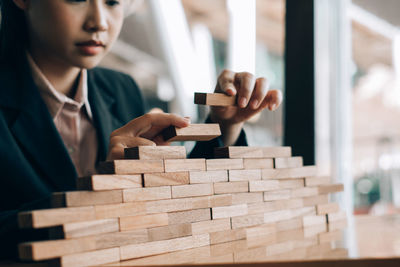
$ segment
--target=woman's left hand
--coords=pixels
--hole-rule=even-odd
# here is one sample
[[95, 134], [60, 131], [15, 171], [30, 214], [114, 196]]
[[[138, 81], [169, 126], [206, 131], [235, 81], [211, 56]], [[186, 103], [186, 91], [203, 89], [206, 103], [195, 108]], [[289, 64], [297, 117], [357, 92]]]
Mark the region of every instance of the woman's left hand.
[[268, 82], [266, 78], [262, 77], [257, 79], [251, 73], [245, 72], [236, 73], [225, 69], [218, 78], [217, 84], [215, 89], [215, 93], [223, 93], [227, 95], [233, 96], [237, 95], [237, 106], [219, 107], [212, 107], [210, 117], [213, 122], [219, 123], [221, 128], [223, 141], [226, 146], [232, 145], [236, 142], [245, 121], [246, 121], [266, 108], [273, 112], [278, 108], [282, 101], [282, 93], [278, 90], [268, 90]]

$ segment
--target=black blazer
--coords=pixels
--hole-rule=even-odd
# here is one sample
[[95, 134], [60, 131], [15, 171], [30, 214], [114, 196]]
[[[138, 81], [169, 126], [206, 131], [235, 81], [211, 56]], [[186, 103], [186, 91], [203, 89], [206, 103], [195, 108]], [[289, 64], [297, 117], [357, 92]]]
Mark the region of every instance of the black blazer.
[[[19, 211], [49, 207], [48, 200], [52, 192], [74, 190], [77, 174], [68, 153], [60, 136], [32, 78], [28, 63], [24, 58], [17, 67], [5, 66], [0, 66], [0, 175], [1, 179], [0, 194], [0, 253], [9, 256], [11, 252], [15, 252], [15, 244], [24, 240], [38, 239], [41, 235], [40, 231], [33, 232], [17, 230], [16, 216]], [[102, 68], [96, 68], [88, 71], [88, 96], [99, 141], [99, 150], [97, 162], [104, 161], [107, 155], [109, 137], [112, 131], [121, 127], [131, 120], [144, 114], [144, 106], [139, 88], [129, 75]], [[212, 157], [213, 148], [222, 144], [219, 138], [209, 142], [198, 142], [189, 157]], [[236, 145], [247, 145], [245, 136], [243, 131]]]

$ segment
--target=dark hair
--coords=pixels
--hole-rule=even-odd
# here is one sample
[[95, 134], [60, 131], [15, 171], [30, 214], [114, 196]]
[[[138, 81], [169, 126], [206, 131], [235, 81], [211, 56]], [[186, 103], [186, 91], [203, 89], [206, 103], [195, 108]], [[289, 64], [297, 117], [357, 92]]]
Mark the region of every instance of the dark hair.
[[17, 58], [21, 56], [24, 52], [27, 45], [28, 35], [26, 27], [26, 22], [25, 17], [23, 11], [14, 4], [12, 0], [0, 0], [0, 13], [1, 17], [0, 28], [0, 63], [12, 64], [17, 61]]

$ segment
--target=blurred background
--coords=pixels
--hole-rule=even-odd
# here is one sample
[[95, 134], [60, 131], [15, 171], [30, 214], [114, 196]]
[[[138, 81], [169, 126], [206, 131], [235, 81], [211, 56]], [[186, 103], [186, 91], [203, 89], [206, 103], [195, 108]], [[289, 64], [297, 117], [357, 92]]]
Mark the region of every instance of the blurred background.
[[147, 110], [157, 106], [165, 111], [192, 117], [192, 121], [203, 122], [207, 115], [207, 108], [193, 104], [194, 91], [213, 92], [218, 74], [225, 68], [240, 71], [247, 71], [267, 78], [272, 88], [282, 90], [285, 104], [275, 112], [264, 111], [260, 116], [254, 118], [245, 126], [250, 146], [272, 146], [291, 145], [295, 155], [304, 156], [305, 163], [318, 165], [321, 176], [331, 176], [334, 181], [345, 183], [345, 193], [335, 196], [347, 213], [362, 214], [383, 214], [398, 213], [400, 209], [400, 18], [400, 0], [313, 0], [135, 0], [132, 14], [127, 16], [121, 35], [110, 54], [103, 60], [102, 65], [129, 73], [140, 85], [147, 104]]

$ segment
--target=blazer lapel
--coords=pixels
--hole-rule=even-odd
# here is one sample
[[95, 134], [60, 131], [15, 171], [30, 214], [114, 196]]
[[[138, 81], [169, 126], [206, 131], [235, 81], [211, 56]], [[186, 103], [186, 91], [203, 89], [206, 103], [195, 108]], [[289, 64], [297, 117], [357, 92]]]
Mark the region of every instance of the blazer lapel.
[[[11, 127], [11, 131], [24, 149], [26, 154], [30, 156], [29, 160], [34, 163], [34, 166], [38, 173], [46, 179], [49, 184], [57, 190], [71, 190], [75, 188], [75, 183], [77, 175], [75, 168], [70, 158], [63, 142], [56, 128], [44, 102], [41, 97], [36, 87], [30, 74], [30, 68], [25, 60], [22, 70], [22, 77], [20, 85], [22, 89], [20, 92], [20, 110], [19, 114]], [[18, 88], [8, 88], [12, 90]]]

